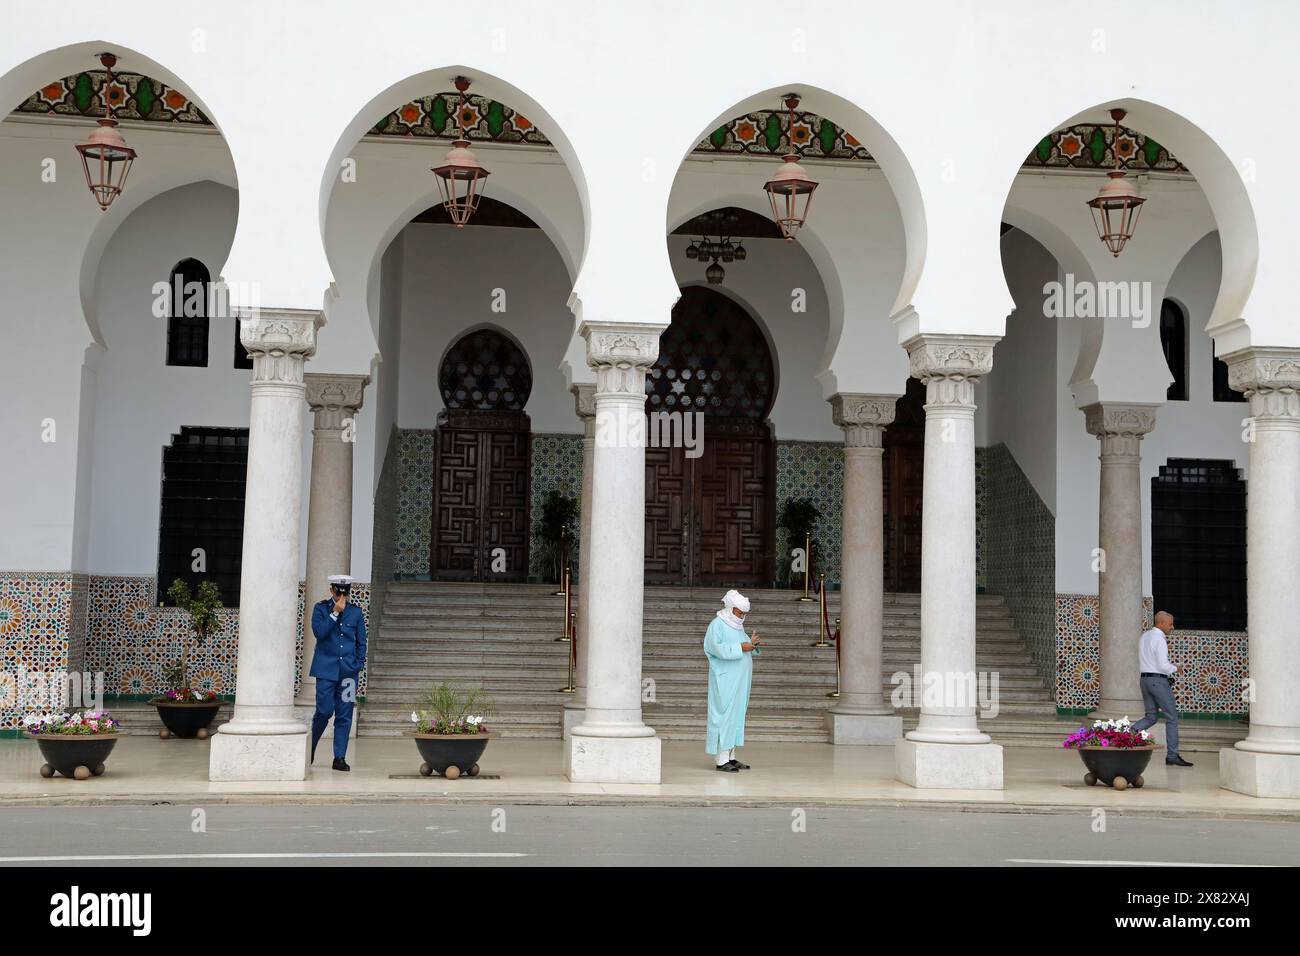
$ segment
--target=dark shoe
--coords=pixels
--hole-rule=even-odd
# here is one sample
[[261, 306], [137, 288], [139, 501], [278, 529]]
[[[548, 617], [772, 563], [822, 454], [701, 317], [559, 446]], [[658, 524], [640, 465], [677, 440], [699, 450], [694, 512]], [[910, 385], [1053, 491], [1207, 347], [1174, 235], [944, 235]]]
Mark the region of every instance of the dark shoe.
[[743, 763], [737, 760], [733, 759], [732, 763], [734, 763], [738, 770], [746, 770], [751, 769], [749, 765]]
[[739, 772], [740, 768], [734, 760], [732, 760], [725, 764], [716, 767], [716, 771], [734, 773]]
[[1166, 759], [1164, 763], [1168, 766], [1190, 767], [1194, 764], [1178, 756]]
[[335, 757], [331, 769], [338, 771], [351, 771], [350, 767], [342, 757]]

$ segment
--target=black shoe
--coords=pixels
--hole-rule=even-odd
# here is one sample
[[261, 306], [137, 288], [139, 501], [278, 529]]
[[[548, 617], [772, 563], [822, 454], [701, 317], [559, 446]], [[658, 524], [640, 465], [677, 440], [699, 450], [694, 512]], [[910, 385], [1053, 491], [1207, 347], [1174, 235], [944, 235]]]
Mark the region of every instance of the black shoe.
[[1165, 763], [1168, 766], [1190, 767], [1194, 765], [1180, 756], [1176, 756], [1172, 758], [1166, 758]]
[[338, 771], [351, 771], [350, 767], [342, 757], [337, 757], [333, 759], [332, 769]]
[[715, 767], [717, 771], [733, 773], [739, 772], [740, 766], [733, 760], [725, 764]]
[[732, 764], [733, 762], [738, 770], [746, 770], [751, 769], [749, 765], [743, 763], [737, 760], [733, 759]]

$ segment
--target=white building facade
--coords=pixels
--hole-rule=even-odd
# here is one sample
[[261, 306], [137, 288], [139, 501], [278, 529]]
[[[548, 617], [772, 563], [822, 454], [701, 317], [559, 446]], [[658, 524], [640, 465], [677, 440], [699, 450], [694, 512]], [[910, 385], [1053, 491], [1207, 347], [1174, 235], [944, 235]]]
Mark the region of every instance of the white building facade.
[[[841, 602], [844, 691], [829, 715], [833, 739], [893, 743], [899, 778], [918, 787], [1000, 788], [1003, 756], [966, 700], [927, 705], [905, 737], [879, 687], [884, 594], [919, 591], [923, 672], [960, 675], [975, 671], [977, 594], [1001, 595], [1061, 711], [1138, 714], [1135, 639], [1159, 603], [1179, 616], [1180, 706], [1188, 714], [1250, 716], [1249, 737], [1220, 754], [1221, 785], [1252, 795], [1300, 797], [1300, 594], [1300, 326], [1291, 314], [1286, 250], [1300, 223], [1300, 192], [1278, 162], [1300, 133], [1278, 120], [1275, 104], [1300, 91], [1289, 45], [1300, 15], [1284, 2], [1209, 5], [825, 4], [798, 10], [762, 0], [737, 13], [676, 5], [485, 3], [471, 25], [439, 36], [421, 3], [175, 4], [166, 22], [92, 16], [16, 1], [0, 40], [0, 123], [7, 461], [0, 478], [10, 510], [0, 542], [0, 647], [7, 670], [103, 670], [111, 695], [152, 695], [182, 633], [159, 593], [197, 546], [234, 601], [199, 667], [201, 685], [235, 697], [234, 717], [211, 741], [213, 779], [301, 779], [307, 772], [301, 610], [330, 572], [351, 572], [372, 620], [393, 580], [540, 580], [549, 571], [536, 523], [551, 491], [581, 500], [578, 699], [569, 720], [565, 770], [574, 781], [659, 783], [660, 745], [641, 710], [642, 596], [645, 584], [760, 588], [785, 583], [790, 542], [776, 519], [783, 502], [806, 497], [821, 509], [817, 562]], [[703, 413], [706, 471], [738, 485], [721, 509], [671, 483], [682, 458], [602, 436], [602, 425], [684, 405]], [[120, 130], [138, 154], [121, 196], [103, 213], [87, 190], [76, 151], [102, 110], [102, 50], [117, 54]], [[458, 440], [483, 441], [461, 464], [487, 483], [481, 460], [507, 462], [492, 541], [457, 537], [448, 476]], [[488, 176], [484, 203], [464, 229], [445, 221], [433, 173], [462, 122]], [[1146, 200], [1133, 237], [1118, 257], [1100, 242], [1086, 204], [1117, 162]], [[780, 239], [762, 188], [788, 150], [820, 184], [794, 243]], [[686, 250], [709, 234], [745, 245], [716, 283]], [[229, 296], [185, 320], [171, 283], [204, 274]], [[717, 535], [686, 542], [672, 510], [684, 508]], [[17, 728], [22, 707], [10, 700], [0, 730]], [[472, 81], [463, 109], [452, 86], [458, 75]]]

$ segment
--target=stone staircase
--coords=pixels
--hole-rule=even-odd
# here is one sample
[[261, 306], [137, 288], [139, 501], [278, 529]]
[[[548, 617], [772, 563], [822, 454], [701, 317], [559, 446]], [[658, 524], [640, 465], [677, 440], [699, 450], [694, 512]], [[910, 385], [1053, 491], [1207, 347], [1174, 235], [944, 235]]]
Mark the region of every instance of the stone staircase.
[[[511, 737], [555, 738], [561, 735], [563, 705], [571, 697], [558, 691], [567, 682], [567, 644], [554, 641], [562, 631], [564, 601], [551, 586], [394, 582], [387, 591], [382, 620], [375, 630], [365, 705], [361, 709], [359, 734], [370, 736], [397, 735], [410, 728], [409, 714], [426, 689], [438, 681], [482, 687], [496, 704], [492, 727]], [[813, 647], [818, 637], [818, 604], [798, 602], [796, 591], [748, 591], [753, 604], [749, 627], [765, 640], [762, 653], [755, 663], [746, 738], [773, 741], [826, 742], [824, 714], [836, 685], [834, 649]], [[702, 648], [703, 631], [720, 605], [718, 589], [648, 587], [645, 593], [643, 678], [650, 681], [653, 700], [644, 705], [645, 719], [664, 739], [704, 739], [707, 669]], [[1000, 719], [1029, 726], [1055, 720], [1052, 698], [1000, 597], [981, 595], [977, 598], [977, 670], [999, 673]], [[884, 613], [885, 693], [894, 671], [910, 672], [920, 656], [920, 595], [886, 594]], [[827, 598], [832, 622], [838, 612], [838, 593]], [[915, 711], [904, 711], [905, 726], [915, 725]]]

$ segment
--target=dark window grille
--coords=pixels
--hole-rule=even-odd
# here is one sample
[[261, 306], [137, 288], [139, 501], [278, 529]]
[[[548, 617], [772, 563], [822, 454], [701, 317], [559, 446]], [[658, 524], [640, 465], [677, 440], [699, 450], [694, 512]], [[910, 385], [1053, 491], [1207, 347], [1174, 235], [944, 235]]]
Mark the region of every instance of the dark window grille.
[[484, 328], [469, 333], [460, 338], [445, 355], [439, 371], [439, 386], [445, 407], [449, 409], [473, 409], [483, 411], [523, 411], [532, 388], [531, 370], [527, 357], [515, 342], [493, 329]]
[[[248, 429], [183, 426], [163, 450], [158, 572], [158, 601], [171, 604], [165, 592], [176, 578], [185, 579], [193, 589], [201, 580], [209, 579], [218, 585], [224, 606], [238, 606], [241, 565], [248, 439]], [[198, 573], [192, 570], [195, 548], [204, 549], [207, 570]]]
[[206, 367], [208, 363], [208, 325], [207, 304], [210, 285], [210, 272], [202, 263], [194, 259], [184, 259], [175, 266], [170, 277], [169, 300], [169, 314], [167, 330], [167, 365], [179, 366]]
[[1233, 389], [1229, 386], [1228, 365], [1219, 358], [1213, 357], [1213, 401], [1218, 402], [1247, 402], [1246, 396], [1242, 393]]
[[1152, 478], [1152, 581], [1155, 610], [1166, 610], [1174, 615], [1177, 629], [1246, 630], [1246, 483], [1231, 460], [1172, 459], [1160, 467], [1159, 475]]
[[1166, 299], [1162, 302], [1160, 325], [1161, 344], [1168, 367], [1174, 378], [1167, 389], [1167, 401], [1188, 401], [1187, 321], [1183, 310], [1171, 300]]

